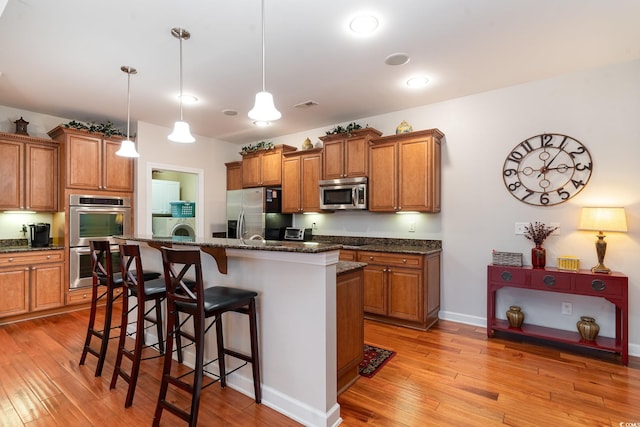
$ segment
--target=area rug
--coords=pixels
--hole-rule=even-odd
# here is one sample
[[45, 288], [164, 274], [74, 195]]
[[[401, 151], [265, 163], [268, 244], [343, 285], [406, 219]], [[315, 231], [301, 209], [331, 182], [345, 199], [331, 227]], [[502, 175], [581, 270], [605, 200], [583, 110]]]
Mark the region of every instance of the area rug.
[[395, 352], [365, 344], [364, 347], [364, 357], [359, 366], [359, 371], [360, 375], [370, 378], [376, 374], [395, 354]]

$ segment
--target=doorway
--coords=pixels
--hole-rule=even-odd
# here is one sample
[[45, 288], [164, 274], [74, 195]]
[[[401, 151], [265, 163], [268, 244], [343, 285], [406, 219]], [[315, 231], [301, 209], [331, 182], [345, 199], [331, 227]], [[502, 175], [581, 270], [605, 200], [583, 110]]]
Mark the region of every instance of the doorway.
[[166, 210], [160, 211], [156, 209], [154, 214], [154, 207], [158, 205], [158, 202], [154, 200], [153, 187], [154, 180], [170, 182], [179, 182], [179, 200], [189, 202], [195, 203], [194, 216], [188, 220], [194, 224], [195, 232], [196, 236], [204, 236], [204, 223], [203, 219], [204, 213], [204, 171], [200, 169], [190, 168], [182, 166], [151, 163], [147, 163], [147, 178], [147, 209], [146, 234], [152, 234], [154, 218], [163, 217], [171, 217], [172, 213]]

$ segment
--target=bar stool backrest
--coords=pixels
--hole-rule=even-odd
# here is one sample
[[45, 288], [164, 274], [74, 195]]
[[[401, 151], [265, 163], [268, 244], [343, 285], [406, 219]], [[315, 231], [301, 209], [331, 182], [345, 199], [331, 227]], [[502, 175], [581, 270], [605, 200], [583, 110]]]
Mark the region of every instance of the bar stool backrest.
[[144, 291], [144, 276], [140, 254], [140, 250], [138, 245], [124, 244], [119, 245], [121, 264], [122, 281], [125, 288], [135, 290], [142, 286], [142, 292], [137, 292], [138, 295], [143, 297]]
[[90, 243], [92, 272], [93, 285], [95, 286], [99, 284], [110, 286], [113, 284], [113, 272], [112, 259], [109, 241], [103, 240], [91, 240]]
[[[204, 313], [204, 288], [201, 263], [200, 250], [190, 250], [161, 247], [162, 256], [167, 295], [167, 299], [169, 303], [185, 303], [191, 305], [195, 304], [196, 308], [199, 312]], [[185, 283], [185, 277], [187, 274], [195, 279], [195, 287], [189, 286]], [[191, 277], [189, 280], [193, 283]]]

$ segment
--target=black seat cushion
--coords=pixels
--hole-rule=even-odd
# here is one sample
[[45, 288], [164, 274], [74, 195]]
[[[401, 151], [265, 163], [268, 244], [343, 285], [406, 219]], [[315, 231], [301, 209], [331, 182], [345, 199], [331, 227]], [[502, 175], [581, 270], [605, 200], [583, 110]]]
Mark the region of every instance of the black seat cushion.
[[[204, 303], [205, 315], [209, 315], [215, 312], [232, 309], [246, 305], [259, 294], [255, 292], [231, 287], [216, 286], [204, 289]], [[195, 303], [176, 302], [176, 306], [178, 310], [193, 313], [196, 307]]]
[[[164, 278], [160, 277], [149, 281], [145, 280], [144, 283], [144, 295], [151, 297], [156, 296], [160, 296], [166, 293], [166, 286]], [[137, 295], [137, 287], [132, 287], [134, 288], [130, 288], [132, 295]]]
[[[161, 275], [161, 273], [149, 271], [143, 271], [143, 277], [145, 282], [159, 278]], [[115, 286], [122, 286], [122, 277], [121, 272], [113, 273], [113, 282]], [[105, 284], [107, 280], [103, 277], [100, 277], [100, 284]], [[136, 275], [134, 271], [134, 278]]]

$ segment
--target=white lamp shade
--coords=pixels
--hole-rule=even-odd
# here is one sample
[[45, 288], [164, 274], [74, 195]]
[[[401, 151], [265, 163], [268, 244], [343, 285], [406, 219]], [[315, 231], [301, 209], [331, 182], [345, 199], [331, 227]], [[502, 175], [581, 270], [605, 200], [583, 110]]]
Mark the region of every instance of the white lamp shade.
[[249, 110], [248, 117], [257, 122], [268, 122], [277, 120], [281, 118], [281, 114], [275, 107], [272, 94], [264, 91], [256, 93], [255, 104], [252, 110]]
[[128, 157], [135, 158], [139, 157], [139, 153], [136, 150], [135, 145], [133, 141], [126, 139], [128, 140], [123, 140], [121, 143], [120, 149], [116, 152], [116, 155], [124, 157]]
[[580, 223], [578, 228], [582, 230], [606, 231], [623, 232], [627, 232], [627, 226], [625, 212], [624, 208], [620, 207], [584, 207], [581, 211]]
[[183, 143], [191, 143], [195, 142], [195, 138], [191, 135], [188, 123], [183, 121], [176, 121], [174, 127], [173, 131], [168, 137], [168, 139], [174, 142]]

